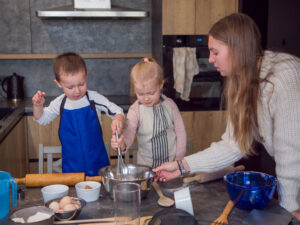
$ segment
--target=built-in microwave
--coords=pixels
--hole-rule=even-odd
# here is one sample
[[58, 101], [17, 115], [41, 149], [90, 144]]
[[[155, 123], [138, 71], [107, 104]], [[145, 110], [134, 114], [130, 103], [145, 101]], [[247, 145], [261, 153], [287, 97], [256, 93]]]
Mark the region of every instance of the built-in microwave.
[[[220, 74], [211, 63], [208, 62], [209, 55], [208, 44], [208, 35], [163, 35], [163, 63], [164, 75], [166, 80], [164, 88], [164, 93], [168, 96], [174, 99], [176, 103], [180, 105], [191, 106], [198, 107], [196, 106], [204, 104], [209, 107], [209, 104], [213, 105], [215, 108], [219, 108], [225, 79]], [[196, 57], [198, 64], [200, 72], [193, 77], [193, 81], [191, 86], [190, 101], [185, 101], [180, 99], [179, 93], [174, 89], [173, 66], [173, 49], [178, 47], [192, 47], [196, 48]]]

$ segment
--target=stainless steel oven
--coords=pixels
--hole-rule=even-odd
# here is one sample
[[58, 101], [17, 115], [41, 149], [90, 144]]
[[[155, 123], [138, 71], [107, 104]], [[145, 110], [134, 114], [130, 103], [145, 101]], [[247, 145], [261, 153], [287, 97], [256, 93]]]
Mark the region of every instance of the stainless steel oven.
[[[214, 105], [217, 109], [219, 106], [221, 97], [225, 78], [221, 76], [212, 64], [208, 62], [209, 55], [208, 44], [208, 39], [207, 35], [164, 35], [163, 38], [163, 64], [164, 74], [166, 81], [164, 89], [164, 93], [168, 96], [174, 99], [177, 104], [188, 106], [201, 107], [201, 105]], [[179, 95], [174, 88], [173, 67], [173, 49], [177, 47], [196, 47], [196, 56], [200, 71], [199, 73], [194, 76], [191, 88], [190, 97], [190, 101], [185, 101], [181, 100]]]

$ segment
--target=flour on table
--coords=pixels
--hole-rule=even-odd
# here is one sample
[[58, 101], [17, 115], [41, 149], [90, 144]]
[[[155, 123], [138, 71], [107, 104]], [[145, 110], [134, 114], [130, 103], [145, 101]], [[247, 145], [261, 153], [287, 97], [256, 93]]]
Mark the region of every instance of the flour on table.
[[29, 217], [27, 221], [28, 223], [31, 222], [35, 222], [45, 220], [51, 217], [51, 215], [46, 213], [38, 212], [32, 216]]
[[15, 222], [21, 223], [25, 223], [25, 220], [22, 218], [13, 218], [11, 219]]

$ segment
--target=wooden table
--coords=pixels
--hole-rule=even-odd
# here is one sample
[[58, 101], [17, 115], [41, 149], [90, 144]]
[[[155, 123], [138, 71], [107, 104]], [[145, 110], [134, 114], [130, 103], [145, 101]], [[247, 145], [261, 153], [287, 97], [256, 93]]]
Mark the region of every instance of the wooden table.
[[[162, 190], [165, 195], [173, 198], [173, 193], [181, 188], [188, 186], [190, 189], [193, 205], [195, 217], [199, 224], [208, 225], [220, 215], [229, 199], [226, 189], [225, 183], [221, 180], [219, 180], [202, 184], [195, 182], [188, 184], [183, 184], [181, 179], [177, 179], [166, 183], [160, 183]], [[113, 207], [113, 201], [105, 192], [104, 188], [101, 188], [101, 195], [98, 201], [88, 203], [82, 210], [80, 214], [76, 219], [90, 219], [112, 217], [114, 216]], [[156, 213], [165, 209], [157, 204], [158, 196], [152, 187], [146, 199], [143, 199], [141, 205], [141, 216], [152, 216]], [[28, 187], [23, 190], [25, 190], [25, 199], [21, 200], [18, 200], [18, 204], [17, 209], [38, 205], [44, 205], [40, 188], [32, 188]], [[229, 221], [230, 225], [239, 225], [243, 224], [243, 220], [247, 217], [250, 211], [234, 208], [229, 216]], [[264, 210], [282, 215], [290, 215], [286, 210], [279, 206], [277, 199], [272, 199]], [[0, 220], [0, 225], [9, 225], [8, 217], [4, 219]], [[76, 196], [76, 192], [74, 187], [70, 187], [69, 196]], [[290, 224], [296, 225], [300, 224], [297, 220]], [[11, 209], [11, 214], [15, 209]]]

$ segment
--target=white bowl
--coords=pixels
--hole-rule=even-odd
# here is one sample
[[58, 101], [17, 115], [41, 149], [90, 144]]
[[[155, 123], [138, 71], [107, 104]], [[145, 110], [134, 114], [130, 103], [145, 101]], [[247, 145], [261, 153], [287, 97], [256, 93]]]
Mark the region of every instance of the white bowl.
[[[99, 182], [93, 181], [82, 181], [84, 182], [80, 182], [75, 185], [77, 196], [78, 197], [83, 199], [87, 202], [90, 202], [98, 200], [99, 197], [101, 184]], [[93, 189], [86, 189], [86, 186], [88, 186], [92, 188]]]
[[43, 196], [44, 202], [45, 203], [53, 199], [60, 198], [68, 195], [69, 189], [70, 188], [66, 185], [59, 184], [55, 184], [53, 185], [49, 185], [42, 188], [41, 191]]
[[189, 214], [194, 215], [193, 207], [190, 192], [189, 187], [185, 187], [187, 188], [184, 188], [174, 192], [175, 205], [177, 209], [181, 209], [187, 211]]

